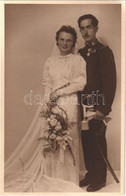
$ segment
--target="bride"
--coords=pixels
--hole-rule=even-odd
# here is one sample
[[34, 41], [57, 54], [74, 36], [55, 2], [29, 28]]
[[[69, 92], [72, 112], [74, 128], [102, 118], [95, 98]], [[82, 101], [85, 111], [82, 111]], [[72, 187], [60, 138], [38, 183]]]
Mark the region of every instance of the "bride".
[[78, 186], [79, 182], [79, 122], [80, 124], [79, 111], [77, 97], [77, 92], [82, 91], [86, 83], [86, 66], [82, 57], [73, 53], [77, 37], [75, 29], [70, 26], [63, 26], [56, 32], [56, 43], [60, 52], [59, 55], [51, 57], [46, 61], [43, 74], [44, 97], [43, 95], [44, 104], [40, 105], [30, 126], [22, 141], [20, 143], [17, 148], [6, 162], [5, 165], [5, 192], [79, 192], [84, 191]]

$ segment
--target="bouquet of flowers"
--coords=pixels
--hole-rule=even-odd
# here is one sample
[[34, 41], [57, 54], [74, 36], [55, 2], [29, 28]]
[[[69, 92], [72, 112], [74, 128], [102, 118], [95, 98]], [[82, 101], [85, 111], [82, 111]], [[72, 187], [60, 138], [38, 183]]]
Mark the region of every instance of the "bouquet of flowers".
[[73, 164], [75, 165], [75, 160], [73, 152], [71, 147], [72, 139], [70, 135], [71, 135], [71, 131], [70, 124], [68, 120], [67, 114], [63, 109], [58, 106], [60, 105], [55, 104], [50, 101], [47, 105], [47, 109], [46, 110], [41, 112], [40, 115], [40, 116], [45, 118], [47, 122], [47, 127], [42, 138], [38, 138], [45, 141], [45, 143], [43, 151], [44, 156], [46, 156], [46, 153], [51, 151], [54, 152], [60, 148], [63, 148], [64, 150], [67, 148], [68, 148], [72, 156], [73, 160]]

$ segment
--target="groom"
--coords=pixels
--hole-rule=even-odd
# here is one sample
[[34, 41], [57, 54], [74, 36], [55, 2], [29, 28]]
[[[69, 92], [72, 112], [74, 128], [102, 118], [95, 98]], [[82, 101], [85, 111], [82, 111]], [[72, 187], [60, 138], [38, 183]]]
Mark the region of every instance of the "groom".
[[[87, 83], [81, 95], [81, 99], [83, 95], [94, 95], [94, 98], [96, 98], [96, 94], [99, 93], [99, 100], [93, 103], [94, 107], [94, 111], [96, 112], [95, 118], [89, 121], [89, 130], [81, 130], [82, 143], [85, 165], [87, 172], [84, 179], [80, 181], [80, 186], [88, 186], [86, 190], [89, 192], [93, 192], [100, 189], [106, 185], [106, 176], [107, 168], [99, 149], [98, 146], [99, 143], [101, 148], [104, 155], [107, 159], [107, 148], [105, 134], [106, 130], [106, 126], [103, 120], [111, 111], [111, 107], [114, 99], [116, 86], [116, 73], [114, 57], [112, 51], [108, 46], [104, 45], [97, 40], [96, 36], [98, 29], [98, 21], [96, 17], [90, 14], [81, 16], [78, 20], [78, 24], [82, 36], [85, 41], [85, 47], [79, 50], [80, 55], [83, 57], [86, 62], [87, 79]], [[84, 100], [83, 104], [89, 105], [89, 100]], [[82, 113], [83, 115], [83, 110]]]

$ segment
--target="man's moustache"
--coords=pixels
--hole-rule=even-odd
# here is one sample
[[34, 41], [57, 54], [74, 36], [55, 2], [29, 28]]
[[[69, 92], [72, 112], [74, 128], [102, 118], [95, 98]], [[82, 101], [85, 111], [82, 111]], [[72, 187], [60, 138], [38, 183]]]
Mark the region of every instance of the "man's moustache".
[[84, 37], [89, 37], [89, 35], [84, 35]]

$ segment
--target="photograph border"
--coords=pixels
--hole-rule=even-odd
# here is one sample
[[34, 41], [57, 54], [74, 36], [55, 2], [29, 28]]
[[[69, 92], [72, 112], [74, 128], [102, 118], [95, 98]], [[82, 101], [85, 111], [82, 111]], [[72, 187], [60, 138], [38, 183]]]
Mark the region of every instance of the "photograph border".
[[[4, 154], [4, 103], [5, 105], [4, 98], [4, 92], [5, 82], [4, 84], [5, 78], [5, 5], [8, 4], [121, 4], [122, 8], [121, 15], [122, 20], [121, 21], [121, 171], [120, 169], [121, 173], [120, 181], [122, 182], [120, 185], [121, 189], [120, 193], [112, 193], [112, 195], [114, 194], [119, 195], [123, 195], [124, 193], [124, 189], [126, 178], [124, 182], [125, 162], [125, 126], [126, 120], [125, 115], [126, 117], [125, 106], [125, 102], [126, 96], [125, 91], [126, 93], [125, 78], [126, 71], [125, 68], [125, 59], [126, 61], [125, 54], [125, 33], [126, 35], [125, 26], [126, 21], [125, 18], [125, 0], [119, 1], [114, 0], [112, 1], [84, 1], [14, 1], [8, 0], [10, 1], [6, 1], [0, 2], [0, 9], [1, 15], [0, 13], [1, 22], [0, 20], [1, 28], [1, 57], [0, 55], [1, 63], [1, 113], [1, 130], [0, 134], [1, 142], [0, 144], [1, 148], [0, 153], [1, 157], [0, 168], [1, 166], [0, 176], [3, 176], [0, 180], [1, 189], [0, 187], [1, 192], [0, 194], [5, 195], [9, 194], [4, 192], [3, 188], [4, 182]], [[24, 194], [16, 193], [14, 194], [17, 195], [51, 195], [49, 194], [56, 195], [76, 195], [76, 193], [25, 193]], [[97, 193], [91, 193], [91, 195], [101, 195], [107, 194], [110, 195], [110, 193], [99, 193], [95, 192]], [[89, 193], [77, 193], [77, 195], [90, 195]], [[14, 195], [13, 193], [8, 195], [13, 195]]]

